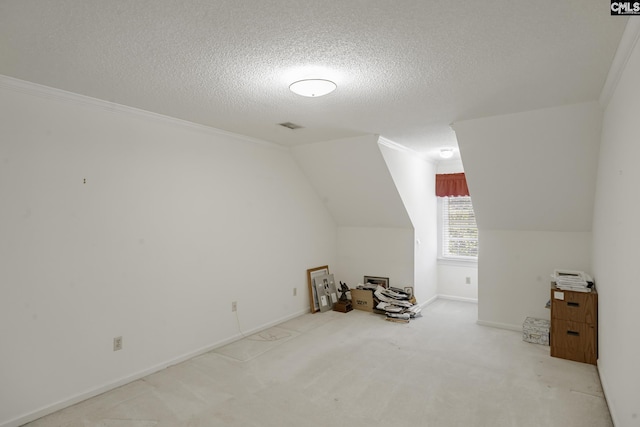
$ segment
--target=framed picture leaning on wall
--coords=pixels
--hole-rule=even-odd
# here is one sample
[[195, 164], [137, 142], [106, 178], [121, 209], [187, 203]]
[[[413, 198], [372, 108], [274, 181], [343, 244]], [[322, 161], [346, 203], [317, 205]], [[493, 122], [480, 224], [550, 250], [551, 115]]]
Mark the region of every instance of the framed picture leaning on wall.
[[320, 306], [318, 300], [317, 292], [314, 285], [314, 278], [330, 274], [329, 273], [329, 267], [330, 266], [326, 265], [318, 267], [312, 268], [307, 270], [307, 275], [309, 292], [310, 308], [310, 313], [315, 313], [320, 310]]

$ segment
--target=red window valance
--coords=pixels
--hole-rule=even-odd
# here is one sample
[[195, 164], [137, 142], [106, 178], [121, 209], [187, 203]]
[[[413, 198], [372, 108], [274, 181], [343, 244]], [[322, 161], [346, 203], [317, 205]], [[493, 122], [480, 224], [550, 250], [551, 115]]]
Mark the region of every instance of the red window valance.
[[436, 174], [436, 196], [440, 197], [463, 196], [470, 196], [465, 175], [464, 173], [455, 173], [453, 174]]

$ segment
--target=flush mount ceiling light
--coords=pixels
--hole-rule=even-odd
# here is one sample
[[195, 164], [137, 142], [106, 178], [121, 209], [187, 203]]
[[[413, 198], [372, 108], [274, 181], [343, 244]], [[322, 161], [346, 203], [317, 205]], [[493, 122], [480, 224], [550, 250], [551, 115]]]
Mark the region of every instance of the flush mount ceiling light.
[[444, 148], [440, 150], [440, 157], [444, 159], [447, 159], [452, 157], [454, 153], [454, 152], [453, 148]]
[[323, 96], [335, 90], [337, 86], [334, 82], [323, 79], [305, 79], [293, 83], [288, 87], [291, 91], [299, 95], [307, 97], [316, 97]]

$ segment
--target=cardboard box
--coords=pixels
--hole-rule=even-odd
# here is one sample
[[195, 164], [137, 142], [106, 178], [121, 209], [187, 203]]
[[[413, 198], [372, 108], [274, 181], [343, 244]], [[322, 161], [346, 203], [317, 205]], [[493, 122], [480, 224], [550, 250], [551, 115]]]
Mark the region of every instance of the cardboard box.
[[545, 345], [548, 346], [550, 345], [549, 337], [550, 323], [548, 320], [527, 317], [523, 325], [523, 340], [527, 342]]
[[356, 309], [366, 311], [373, 312], [374, 304], [373, 295], [373, 291], [369, 290], [355, 289], [350, 290], [353, 308]]

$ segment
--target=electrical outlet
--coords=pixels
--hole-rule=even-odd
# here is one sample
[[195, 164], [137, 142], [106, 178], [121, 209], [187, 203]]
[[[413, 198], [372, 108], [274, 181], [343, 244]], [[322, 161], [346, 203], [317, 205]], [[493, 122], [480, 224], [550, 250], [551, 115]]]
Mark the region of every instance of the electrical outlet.
[[113, 351], [118, 351], [122, 349], [123, 343], [122, 339], [123, 340], [122, 336], [118, 336], [120, 337], [115, 337], [113, 340]]
[[471, 284], [471, 277], [466, 277], [466, 284]]
[[293, 296], [297, 296], [297, 288], [294, 287], [293, 290]]
[[232, 312], [236, 312], [237, 310], [237, 303], [238, 302], [234, 301], [232, 303]]

